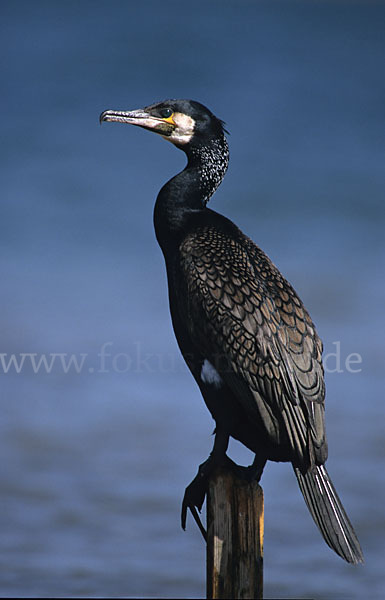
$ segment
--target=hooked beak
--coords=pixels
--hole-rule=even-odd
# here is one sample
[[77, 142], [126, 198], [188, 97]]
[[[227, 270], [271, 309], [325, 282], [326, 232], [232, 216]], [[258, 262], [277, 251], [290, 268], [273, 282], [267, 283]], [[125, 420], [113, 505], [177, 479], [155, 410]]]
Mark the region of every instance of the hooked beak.
[[135, 125], [155, 132], [167, 137], [171, 135], [175, 128], [175, 123], [170, 119], [163, 119], [159, 117], [156, 117], [148, 113], [142, 109], [129, 111], [123, 111], [105, 110], [100, 116], [100, 124], [104, 121], [113, 121]]

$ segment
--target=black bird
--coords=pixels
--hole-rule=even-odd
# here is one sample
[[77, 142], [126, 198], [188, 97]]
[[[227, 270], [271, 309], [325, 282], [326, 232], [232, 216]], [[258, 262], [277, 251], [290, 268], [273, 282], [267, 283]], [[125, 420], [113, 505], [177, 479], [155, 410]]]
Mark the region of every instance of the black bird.
[[230, 460], [226, 455], [230, 435], [255, 453], [255, 459], [247, 474], [259, 480], [267, 460], [291, 462], [309, 511], [327, 543], [337, 554], [350, 563], [363, 562], [363, 555], [356, 535], [324, 465], [328, 454], [324, 422], [324, 405], [325, 389], [321, 357], [322, 344], [309, 315], [295, 291], [263, 251], [227, 218], [206, 207], [207, 203], [223, 179], [228, 166], [229, 154], [223, 122], [202, 104], [191, 100], [168, 100], [131, 112], [108, 110], [101, 114], [100, 121], [114, 121], [136, 125], [157, 133], [187, 154], [186, 168], [164, 185], [157, 198], [154, 211], [154, 221], [156, 236], [164, 255], [167, 271], [171, 317], [179, 348], [200, 389], [206, 404], [216, 423], [214, 447], [209, 457], [200, 467], [197, 476], [186, 489], [182, 507], [182, 526], [185, 527], [187, 508], [197, 518], [196, 507], [200, 509], [205, 498], [208, 477], [214, 468]]

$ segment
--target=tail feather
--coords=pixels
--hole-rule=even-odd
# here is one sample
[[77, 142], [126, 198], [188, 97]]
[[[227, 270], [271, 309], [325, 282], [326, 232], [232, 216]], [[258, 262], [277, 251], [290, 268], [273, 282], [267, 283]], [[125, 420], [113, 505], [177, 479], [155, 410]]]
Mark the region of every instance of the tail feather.
[[304, 476], [296, 466], [294, 469], [300, 488], [312, 517], [320, 530], [326, 542], [337, 554], [351, 564], [364, 563], [363, 554], [358, 539], [330, 478], [324, 465], [312, 467]]

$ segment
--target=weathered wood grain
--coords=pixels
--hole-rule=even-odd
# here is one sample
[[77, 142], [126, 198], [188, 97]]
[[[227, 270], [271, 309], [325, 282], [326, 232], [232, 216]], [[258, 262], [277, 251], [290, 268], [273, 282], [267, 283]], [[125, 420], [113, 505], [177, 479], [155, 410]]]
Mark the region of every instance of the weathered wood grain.
[[233, 469], [222, 467], [214, 473], [210, 481], [207, 499], [207, 599], [226, 599], [230, 598], [239, 599], [263, 598], [263, 539], [264, 517], [263, 494], [262, 488], [255, 482], [251, 483], [238, 477]]

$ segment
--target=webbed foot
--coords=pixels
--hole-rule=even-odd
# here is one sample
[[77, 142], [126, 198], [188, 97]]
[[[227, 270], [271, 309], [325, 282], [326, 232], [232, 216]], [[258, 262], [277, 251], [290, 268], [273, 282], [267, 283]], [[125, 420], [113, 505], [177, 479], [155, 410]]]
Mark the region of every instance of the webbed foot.
[[214, 460], [212, 454], [205, 462], [200, 465], [196, 476], [190, 484], [186, 488], [182, 504], [181, 519], [181, 524], [184, 531], [186, 527], [187, 513], [189, 509], [205, 540], [207, 541], [207, 534], [205, 529], [201, 522], [197, 509], [200, 512], [204, 502], [208, 489], [209, 478], [217, 466], [226, 466], [236, 470], [240, 469], [242, 473], [242, 477], [246, 477], [248, 473], [248, 468], [240, 467], [225, 455], [219, 460]]
[[222, 456], [219, 461], [214, 459], [212, 454], [205, 462], [200, 465], [196, 476], [190, 484], [186, 488], [182, 504], [181, 517], [181, 524], [184, 531], [186, 528], [187, 512], [190, 511], [201, 532], [206, 542], [207, 540], [207, 533], [200, 519], [198, 512], [200, 512], [204, 502], [208, 489], [209, 479], [216, 467], [223, 466], [233, 470], [241, 479], [251, 482], [260, 480], [266, 461], [256, 457], [252, 465], [245, 467], [238, 465], [226, 455]]
[[209, 457], [209, 459], [200, 465], [196, 476], [190, 484], [186, 488], [182, 504], [181, 519], [181, 524], [184, 531], [186, 528], [187, 510], [189, 509], [201, 532], [205, 540], [207, 541], [207, 534], [198, 514], [197, 508], [200, 512], [206, 496], [208, 487], [208, 478], [213, 469]]

